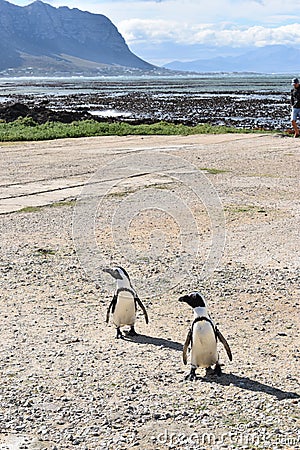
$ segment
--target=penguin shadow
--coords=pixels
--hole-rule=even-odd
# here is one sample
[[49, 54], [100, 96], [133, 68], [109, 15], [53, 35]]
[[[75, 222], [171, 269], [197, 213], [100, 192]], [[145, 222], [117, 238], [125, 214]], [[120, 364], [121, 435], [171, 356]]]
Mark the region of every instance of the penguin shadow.
[[125, 335], [126, 340], [130, 340], [130, 341], [138, 344], [147, 345], [152, 345], [169, 349], [177, 351], [181, 351], [183, 350], [183, 346], [180, 342], [172, 341], [167, 339], [154, 337], [141, 334], [137, 334], [139, 335], [131, 336]]
[[290, 399], [299, 399], [300, 395], [294, 392], [285, 391], [271, 386], [254, 380], [247, 377], [244, 377], [233, 374], [227, 374], [223, 372], [222, 376], [218, 377], [214, 376], [212, 377], [208, 376], [203, 378], [202, 381], [209, 382], [214, 382], [223, 386], [228, 386], [231, 384], [241, 389], [256, 392], [263, 392], [267, 394], [275, 397], [279, 400]]

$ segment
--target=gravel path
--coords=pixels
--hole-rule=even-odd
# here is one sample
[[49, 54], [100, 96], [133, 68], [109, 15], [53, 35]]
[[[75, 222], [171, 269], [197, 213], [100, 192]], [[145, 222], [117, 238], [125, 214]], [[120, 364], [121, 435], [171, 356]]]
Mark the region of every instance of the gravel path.
[[[1, 236], [0, 271], [1, 352], [0, 357], [0, 449], [143, 449], [300, 449], [299, 420], [299, 147], [298, 140], [263, 135], [216, 136], [125, 138], [95, 138], [35, 143], [0, 145], [1, 166], [0, 219]], [[92, 279], [82, 266], [74, 249], [72, 232], [75, 198], [92, 174], [114, 159], [130, 155], [143, 160], [146, 151], [154, 155], [166, 154], [194, 164], [219, 193], [226, 221], [226, 244], [219, 264], [210, 277], [202, 279], [201, 270], [211, 238], [211, 224], [205, 206], [190, 195], [188, 207], [197, 223], [203, 247], [178, 285], [168, 283], [175, 256], [180, 260], [183, 256], [177, 243], [181, 206], [177, 217], [169, 217], [163, 207], [157, 211], [144, 210], [132, 217], [130, 237], [138, 252], [150, 251], [150, 258], [126, 262], [126, 254], [116, 247], [110, 224], [111, 215], [125, 204], [130, 213], [130, 200], [141, 191], [154, 195], [162, 203], [168, 194], [185, 195], [195, 182], [191, 177], [189, 185], [172, 182], [161, 174], [157, 179], [146, 175], [119, 182], [104, 198], [95, 223], [97, 241], [108, 262], [123, 263], [149, 312], [150, 322], [147, 327], [140, 312], [136, 327], [140, 335], [136, 338], [116, 340], [114, 326], [105, 324], [105, 315], [114, 287], [112, 280], [100, 271], [98, 280]], [[211, 314], [230, 344], [234, 360], [230, 363], [220, 345], [223, 377], [204, 377], [204, 371], [198, 370], [199, 379], [194, 382], [182, 381], [189, 368], [182, 364], [182, 347], [192, 316], [192, 310], [177, 301], [179, 295], [197, 289], [206, 296]], [[162, 231], [154, 240], [159, 245], [164, 234], [166, 243], [159, 256], [148, 249], [149, 229]], [[38, 196], [42, 185], [47, 195], [42, 202]], [[155, 275], [165, 273], [159, 284], [155, 284]], [[150, 283], [152, 295], [142, 295]], [[66, 194], [63, 190], [72, 186], [75, 190]], [[23, 197], [22, 206], [14, 199]]]

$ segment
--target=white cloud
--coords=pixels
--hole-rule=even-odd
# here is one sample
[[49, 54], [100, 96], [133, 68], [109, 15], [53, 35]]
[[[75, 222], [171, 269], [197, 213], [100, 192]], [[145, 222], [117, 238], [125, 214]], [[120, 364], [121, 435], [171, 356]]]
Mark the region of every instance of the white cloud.
[[180, 24], [176, 21], [160, 20], [131, 19], [120, 22], [118, 27], [120, 32], [123, 34], [128, 43], [147, 41], [151, 41], [153, 43], [160, 43], [166, 41], [182, 42], [190, 40], [191, 32], [188, 26], [184, 24]]
[[272, 45], [279, 44], [296, 45], [300, 45], [300, 24], [298, 23], [277, 27], [255, 26], [248, 27], [225, 23], [216, 25], [212, 24], [203, 24], [190, 26], [188, 23], [162, 20], [145, 20], [134, 19], [122, 21], [119, 25], [119, 29], [129, 44], [134, 44], [144, 42], [160, 43], [166, 41], [173, 41], [179, 44], [190, 44], [188, 45], [200, 44], [222, 46], [242, 47]]

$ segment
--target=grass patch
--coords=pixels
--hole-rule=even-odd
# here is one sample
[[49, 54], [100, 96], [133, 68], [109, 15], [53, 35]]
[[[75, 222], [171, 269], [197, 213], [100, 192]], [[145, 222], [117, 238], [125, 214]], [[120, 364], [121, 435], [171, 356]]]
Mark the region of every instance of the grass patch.
[[280, 178], [279, 176], [271, 174], [263, 173], [253, 173], [251, 174], [242, 174], [242, 176], [250, 177], [265, 178]]
[[137, 188], [128, 188], [124, 190], [120, 191], [109, 192], [108, 197], [117, 198], [121, 198], [133, 193], [137, 192], [139, 190], [138, 186]]
[[147, 135], [183, 135], [206, 134], [241, 133], [258, 133], [257, 130], [238, 129], [233, 127], [219, 126], [213, 126], [209, 124], [201, 124], [191, 127], [180, 124], [176, 125], [171, 123], [163, 122], [152, 124], [133, 125], [128, 123], [120, 122], [109, 123], [90, 120], [75, 121], [69, 124], [58, 122], [48, 122], [44, 124], [39, 124], [29, 117], [24, 117], [12, 122], [0, 122], [0, 142], [17, 141], [34, 141], [55, 139], [100, 136], [104, 136]]
[[131, 193], [133, 193], [133, 191], [121, 191], [119, 192], [113, 192], [107, 195], [110, 197], [115, 198], [121, 198], [126, 196]]
[[233, 213], [240, 213], [253, 212], [255, 208], [254, 206], [243, 206], [239, 207], [226, 208], [224, 209]]
[[76, 202], [76, 200], [72, 199], [74, 200], [68, 200], [51, 203], [50, 205], [47, 205], [51, 208], [56, 208], [68, 206], [75, 206]]
[[73, 206], [76, 204], [76, 200], [64, 200], [66, 201], [61, 201], [52, 203], [47, 205], [37, 206], [31, 206], [25, 207], [17, 211], [19, 213], [30, 213], [37, 212], [44, 208], [56, 208], [66, 206]]
[[225, 170], [213, 168], [199, 168], [199, 170], [204, 171], [205, 171], [210, 174], [219, 174], [228, 172], [228, 170]]
[[52, 249], [40, 248], [38, 249], [37, 249], [36, 253], [40, 255], [46, 256], [51, 255], [55, 255], [56, 253], [56, 251]]
[[267, 213], [267, 210], [264, 209], [256, 206], [250, 205], [244, 205], [238, 206], [230, 205], [232, 206], [227, 206], [223, 209], [227, 212], [235, 214], [244, 213]]
[[29, 207], [25, 207], [17, 211], [19, 213], [30, 213], [39, 211], [42, 207], [40, 206], [35, 206], [37, 207], [31, 206], [27, 206]]
[[237, 214], [240, 213], [244, 213], [255, 212], [256, 208], [255, 206], [249, 205], [246, 205], [242, 206], [229, 206], [224, 208], [224, 210], [228, 212]]

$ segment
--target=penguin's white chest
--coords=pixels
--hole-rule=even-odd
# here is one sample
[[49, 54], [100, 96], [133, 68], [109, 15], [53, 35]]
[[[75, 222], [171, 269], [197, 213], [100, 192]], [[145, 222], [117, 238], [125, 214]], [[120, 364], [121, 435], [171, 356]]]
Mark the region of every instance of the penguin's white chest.
[[205, 368], [209, 367], [214, 364], [218, 361], [217, 344], [214, 331], [210, 323], [205, 321], [201, 321], [196, 323], [193, 327], [193, 341], [191, 353], [191, 362], [192, 366], [197, 367], [201, 367]]
[[136, 318], [136, 310], [134, 298], [131, 292], [124, 291], [119, 293], [117, 300], [116, 306], [113, 315], [113, 321], [116, 326], [119, 327], [127, 325], [134, 325]]

